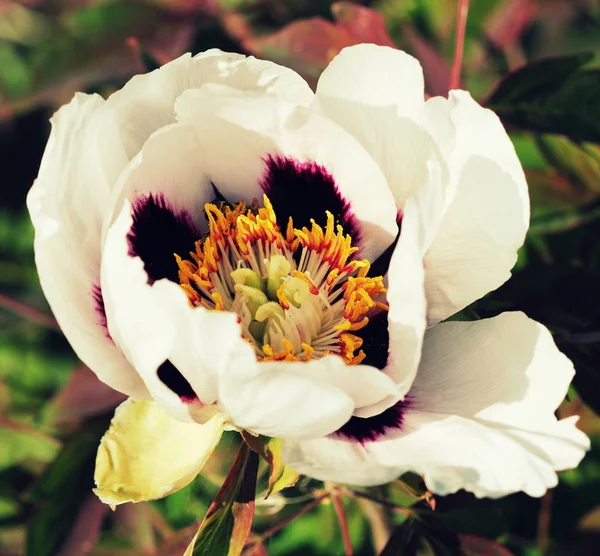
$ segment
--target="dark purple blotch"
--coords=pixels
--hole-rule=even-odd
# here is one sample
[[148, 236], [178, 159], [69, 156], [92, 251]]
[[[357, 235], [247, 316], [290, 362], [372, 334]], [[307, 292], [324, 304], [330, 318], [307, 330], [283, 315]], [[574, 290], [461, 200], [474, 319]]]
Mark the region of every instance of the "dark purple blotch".
[[334, 179], [325, 167], [314, 162], [300, 162], [289, 157], [269, 155], [265, 160], [266, 170], [260, 185], [272, 203], [279, 225], [284, 229], [291, 216], [295, 228], [311, 227], [311, 219], [321, 226], [326, 225], [326, 211], [331, 212], [347, 234], [351, 236], [353, 245], [360, 246], [360, 230], [358, 222], [351, 209], [349, 201], [342, 196]]
[[108, 329], [106, 313], [105, 305], [103, 297], [102, 290], [100, 284], [94, 284], [91, 290], [91, 294], [94, 301], [95, 306], [95, 310], [98, 317], [98, 324], [104, 328], [106, 337], [112, 340], [112, 338]]
[[195, 247], [195, 243], [199, 238], [199, 233], [189, 213], [185, 210], [175, 211], [162, 194], [148, 194], [138, 197], [133, 204], [133, 222], [127, 237], [129, 248], [128, 254], [133, 257], [140, 257], [144, 264], [144, 268], [148, 276], [148, 282], [151, 286], [155, 281], [166, 278], [179, 284], [178, 273], [178, 266], [175, 259], [174, 254], [186, 257]]
[[157, 368], [157, 376], [164, 384], [176, 394], [178, 395], [183, 402], [190, 403], [197, 401], [198, 397], [189, 382], [173, 364], [170, 360], [166, 360]]
[[369, 276], [385, 276], [388, 272], [391, 259], [399, 240], [401, 232], [402, 216], [403, 218], [402, 212], [398, 211], [396, 220], [398, 228], [397, 234], [394, 240], [376, 260], [372, 262], [369, 272]]
[[339, 438], [356, 442], [363, 444], [376, 441], [390, 432], [402, 430], [405, 412], [411, 407], [412, 403], [411, 396], [407, 397], [379, 414], [368, 418], [362, 418], [354, 416], [342, 427], [335, 432], [332, 436]]
[[373, 314], [369, 314], [369, 321], [368, 325], [361, 329], [352, 332], [352, 334], [360, 337], [363, 341], [361, 348], [365, 353], [366, 357], [361, 364], [369, 365], [383, 370], [387, 365], [389, 354], [389, 346], [388, 313], [385, 311], [379, 311]]

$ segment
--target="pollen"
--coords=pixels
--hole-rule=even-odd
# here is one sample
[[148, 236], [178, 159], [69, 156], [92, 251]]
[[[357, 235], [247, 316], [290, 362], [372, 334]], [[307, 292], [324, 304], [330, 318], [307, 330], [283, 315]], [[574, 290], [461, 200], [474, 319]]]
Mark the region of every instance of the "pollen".
[[369, 326], [371, 314], [388, 310], [385, 300], [386, 290], [382, 276], [369, 277], [370, 262], [357, 258], [358, 247], [352, 245], [352, 239], [336, 221], [334, 215], [327, 211], [324, 227], [312, 219], [310, 227], [296, 228], [291, 217], [280, 226], [271, 202], [264, 196], [261, 208], [258, 203], [218, 204], [211, 203], [204, 205], [209, 232], [196, 242], [194, 251], [188, 254], [176, 253], [180, 283], [192, 306], [203, 307], [209, 310], [230, 311], [237, 313], [244, 338], [253, 346], [259, 361], [308, 361], [332, 354], [340, 356], [349, 365], [359, 364], [366, 357], [360, 337], [352, 333]]

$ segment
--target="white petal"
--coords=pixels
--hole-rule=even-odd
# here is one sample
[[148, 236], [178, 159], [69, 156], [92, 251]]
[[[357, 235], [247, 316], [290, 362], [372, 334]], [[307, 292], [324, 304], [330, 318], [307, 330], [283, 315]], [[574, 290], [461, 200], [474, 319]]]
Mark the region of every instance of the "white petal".
[[338, 123], [354, 136], [379, 164], [387, 179], [399, 210], [403, 208], [407, 198], [428, 182], [427, 161], [433, 159], [442, 164], [437, 144], [423, 124], [424, 96], [423, 72], [418, 61], [404, 52], [386, 47], [365, 44], [344, 49], [328, 66], [319, 79], [314, 104], [315, 109]]
[[187, 91], [180, 96], [176, 106], [179, 122], [194, 122], [211, 179], [227, 199], [251, 201], [262, 196], [261, 181], [266, 171], [265, 160], [270, 156], [288, 156], [300, 162], [313, 162], [322, 166], [332, 175], [341, 194], [350, 204], [351, 210], [359, 223], [363, 242], [361, 256], [373, 260], [393, 241], [397, 230], [394, 203], [385, 179], [377, 165], [367, 153], [354, 139], [335, 124], [304, 107], [281, 101], [268, 96], [241, 92], [226, 87], [206, 86], [200, 89]]
[[147, 194], [162, 195], [174, 211], [185, 210], [198, 228], [202, 229], [206, 222], [203, 210], [205, 204], [214, 200], [215, 193], [206, 172], [195, 129], [189, 125], [173, 124], [158, 131], [148, 139], [141, 150], [122, 173], [113, 193], [112, 208], [104, 222], [105, 229], [113, 222], [122, 207], [123, 201], [128, 200], [132, 205], [136, 198]]
[[392, 467], [383, 465], [376, 460], [361, 444], [331, 437], [307, 440], [284, 440], [282, 450], [282, 458], [287, 465], [299, 473], [324, 481], [331, 481], [354, 485], [368, 486], [384, 484], [397, 478], [399, 474], [397, 470]]
[[237, 427], [268, 436], [283, 438], [316, 438], [337, 430], [351, 417], [355, 404], [352, 398], [341, 389], [332, 384], [327, 376], [320, 378], [311, 367], [316, 366], [323, 370], [325, 366], [336, 365], [339, 358], [332, 356], [314, 362], [257, 362], [253, 368], [239, 365], [230, 367], [225, 375], [221, 377], [219, 397], [223, 411]]
[[107, 233], [102, 257], [102, 281], [108, 326], [113, 339], [125, 354], [140, 375], [153, 398], [174, 418], [185, 421], [192, 421], [188, 406], [159, 379], [156, 372], [159, 366], [167, 360], [172, 352], [177, 332], [172, 325], [159, 327], [155, 324], [165, 318], [163, 309], [152, 292], [152, 287], [147, 282], [147, 275], [140, 257], [130, 257], [127, 236], [133, 222], [131, 205], [126, 201], [120, 214]]
[[528, 423], [533, 426], [555, 422], [554, 412], [564, 398], [574, 374], [573, 364], [556, 347], [550, 334], [544, 326], [519, 313], [508, 312], [493, 318], [470, 322], [451, 322], [438, 325], [426, 334], [421, 365], [411, 393], [418, 400], [417, 406], [421, 411], [470, 416], [477, 416], [483, 419], [518, 424]]
[[[234, 313], [217, 313], [190, 307], [185, 294], [178, 285], [167, 280], [160, 280], [150, 285], [141, 259], [129, 255], [127, 235], [132, 223], [131, 207], [126, 200], [122, 211], [107, 233], [102, 264], [102, 279], [105, 291], [106, 313], [111, 334], [141, 376], [149, 392], [165, 411], [178, 420], [203, 422], [214, 413], [208, 406], [217, 402], [219, 374], [231, 366], [257, 365], [254, 352], [240, 337], [241, 332]], [[184, 400], [161, 380], [157, 370], [166, 362], [171, 363], [189, 384], [198, 401]]]
[[332, 60], [319, 79], [317, 90], [317, 97], [322, 95], [334, 99], [342, 99], [373, 106], [396, 106], [399, 113], [410, 114], [420, 109], [424, 102], [424, 80], [421, 66], [416, 59], [402, 51], [388, 47], [369, 44], [363, 44], [345, 48]]
[[438, 325], [427, 334], [420, 368], [410, 393], [413, 406], [405, 414], [403, 429], [369, 445], [368, 449], [383, 463], [403, 472], [410, 470], [423, 474], [429, 489], [441, 495], [463, 488], [481, 496], [497, 497], [521, 490], [533, 496], [540, 496], [557, 482], [556, 471], [577, 466], [589, 445], [587, 437], [574, 426], [577, 419], [556, 420], [553, 412], [564, 397], [573, 374], [572, 364], [555, 346], [549, 333], [544, 327], [519, 313], [507, 313], [495, 318], [472, 323], [454, 322]]
[[104, 116], [104, 102], [101, 97], [77, 94], [71, 102], [59, 110], [52, 118], [52, 132], [41, 165], [38, 177], [28, 196], [28, 206], [36, 233], [34, 245], [38, 272], [43, 290], [62, 330], [80, 359], [98, 375], [100, 379], [121, 392], [142, 398], [148, 395], [142, 382], [108, 336], [94, 296], [94, 289], [100, 285], [101, 221], [109, 205], [112, 184], [106, 177], [107, 167], [124, 158], [117, 140], [105, 149], [98, 143]]
[[[153, 285], [151, 294], [163, 310], [163, 316], [153, 324], [158, 331], [163, 330], [165, 334], [169, 334], [169, 330], [176, 330], [171, 352], [166, 355], [169, 360], [190, 384], [199, 399], [189, 411], [196, 421], [204, 420], [211, 412], [202, 412], [198, 404], [205, 406], [218, 403], [219, 380], [227, 373], [229, 368], [242, 366], [254, 368], [257, 363], [253, 348], [241, 336], [241, 329], [235, 313], [209, 310], [191, 307], [186, 295], [180, 287], [166, 280], [161, 280]], [[144, 346], [136, 342], [131, 347], [131, 351], [145, 350]]]
[[[587, 438], [575, 428], [573, 419], [560, 421], [552, 431], [527, 431], [511, 428], [505, 429], [499, 426], [457, 416], [444, 416], [416, 413], [406, 420], [406, 434], [400, 438], [377, 442], [370, 447], [372, 452], [383, 463], [392, 467], [400, 474], [410, 470], [422, 475], [429, 490], [437, 494], [444, 495], [463, 489], [472, 492], [479, 497], [499, 497], [519, 491], [538, 497], [557, 484], [556, 470], [574, 467], [579, 463], [587, 446]], [[419, 455], [412, 462], [409, 453]]]
[[500, 121], [491, 111], [483, 109], [464, 91], [453, 91], [449, 100], [431, 99], [426, 105], [430, 132], [435, 135], [446, 157], [450, 172], [450, 180], [447, 193], [448, 208], [440, 226], [437, 236], [426, 256], [426, 287], [428, 303], [428, 316], [430, 324], [443, 320], [498, 287], [508, 279], [517, 257], [517, 251], [524, 241], [529, 221], [529, 203], [526, 183], [522, 169], [513, 147]]
[[318, 381], [323, 381], [336, 387], [352, 398], [355, 408], [353, 414], [367, 417], [379, 413], [399, 400], [402, 394], [390, 376], [379, 369], [366, 365], [346, 365], [340, 357], [332, 356], [313, 361], [310, 365], [306, 365], [302, 368], [298, 367], [303, 375]]
[[115, 115], [121, 135], [121, 139], [129, 157], [135, 156], [149, 136], [155, 131], [174, 122], [175, 118], [174, 105], [177, 98], [183, 91], [199, 87], [205, 83], [219, 83], [243, 90], [255, 91], [259, 93], [282, 97], [299, 104], [310, 104], [313, 94], [306, 82], [297, 74], [289, 69], [270, 62], [213, 49], [193, 57], [186, 54], [154, 71], [147, 74], [135, 76], [123, 88], [112, 95], [107, 102]]
[[389, 343], [389, 359], [386, 371], [397, 383], [402, 396], [407, 393], [417, 372], [426, 325], [426, 302], [424, 284], [425, 271], [423, 261], [423, 256], [435, 236], [444, 206], [444, 193], [438, 168], [432, 160], [429, 166], [430, 178], [427, 185], [418, 191], [416, 197], [408, 199], [403, 210], [400, 236], [389, 265], [387, 298], [389, 305], [388, 321]]

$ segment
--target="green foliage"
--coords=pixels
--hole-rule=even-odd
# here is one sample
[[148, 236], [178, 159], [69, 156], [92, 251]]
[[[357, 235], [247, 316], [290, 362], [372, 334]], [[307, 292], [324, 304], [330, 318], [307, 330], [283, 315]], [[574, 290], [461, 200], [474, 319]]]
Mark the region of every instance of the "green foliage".
[[576, 141], [600, 142], [600, 105], [597, 101], [600, 90], [600, 70], [583, 68], [594, 56], [590, 54], [580, 54], [571, 56], [547, 59], [530, 63], [508, 75], [498, 86], [488, 98], [487, 105], [499, 115], [505, 124], [533, 132], [562, 134]]
[[49, 556], [54, 554], [71, 532], [75, 519], [84, 500], [89, 498], [93, 483], [94, 464], [99, 441], [109, 423], [108, 422], [89, 425], [67, 443], [52, 464], [48, 467], [29, 493], [36, 507], [33, 518], [29, 522], [25, 552], [25, 556]]

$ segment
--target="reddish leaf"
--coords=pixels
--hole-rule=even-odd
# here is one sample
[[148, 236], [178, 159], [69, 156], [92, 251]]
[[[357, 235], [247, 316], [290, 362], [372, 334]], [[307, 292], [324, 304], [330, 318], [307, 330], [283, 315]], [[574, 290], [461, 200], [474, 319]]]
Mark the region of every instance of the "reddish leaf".
[[90, 494], [86, 500], [84, 501], [75, 521], [67, 538], [58, 553], [58, 556], [83, 556], [89, 554], [91, 550], [100, 536], [102, 523], [105, 516], [109, 509], [109, 507], [101, 502], [95, 495]]
[[244, 41], [244, 47], [256, 56], [267, 58], [292, 68], [311, 80], [316, 80], [331, 60], [345, 47], [361, 42], [347, 30], [324, 19], [316, 17], [293, 22], [275, 33], [261, 37], [251, 38]]
[[126, 399], [125, 395], [114, 390], [99, 380], [93, 372], [83, 365], [73, 372], [68, 382], [52, 400], [48, 409], [50, 421], [55, 424], [76, 423], [85, 418], [105, 412], [115, 408], [119, 404]]
[[497, 6], [487, 21], [485, 26], [487, 35], [489, 39], [496, 47], [501, 48], [514, 44], [532, 22], [537, 12], [536, 0], [506, 0]]
[[197, 532], [198, 525], [196, 523], [178, 531], [166, 538], [157, 551], [157, 556], [170, 556], [176, 554], [183, 554], [194, 538]]
[[115, 531], [118, 537], [127, 541], [134, 547], [152, 553], [155, 548], [155, 536], [151, 520], [151, 508], [148, 502], [134, 503], [119, 505], [114, 512], [113, 516], [115, 524]]
[[425, 79], [425, 87], [428, 94], [432, 96], [447, 96], [449, 90], [450, 76], [450, 67], [444, 58], [424, 39], [417, 33], [411, 25], [407, 24], [403, 29], [405, 38], [407, 45], [422, 65]]
[[349, 2], [335, 2], [331, 8], [333, 16], [338, 25], [346, 30], [357, 39], [357, 42], [371, 43], [396, 48], [395, 44], [389, 35], [382, 15], [375, 11], [360, 5]]
[[246, 547], [243, 552], [241, 556], [269, 556], [265, 546], [262, 542], [257, 542]]
[[338, 2], [332, 5], [332, 11], [336, 24], [318, 17], [295, 21], [275, 33], [261, 37], [252, 37], [244, 26], [240, 26], [240, 20], [234, 20], [233, 28], [238, 31], [236, 36], [245, 36], [243, 43], [244, 47], [257, 56], [265, 57], [293, 68], [314, 83], [328, 64], [344, 47], [366, 42], [395, 47], [394, 43], [388, 34], [382, 16], [371, 9], [348, 2]]

